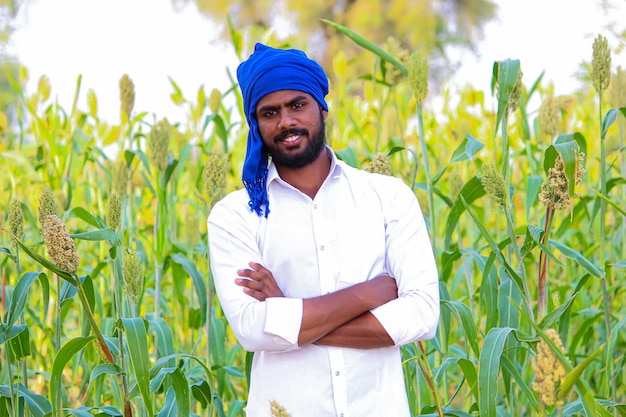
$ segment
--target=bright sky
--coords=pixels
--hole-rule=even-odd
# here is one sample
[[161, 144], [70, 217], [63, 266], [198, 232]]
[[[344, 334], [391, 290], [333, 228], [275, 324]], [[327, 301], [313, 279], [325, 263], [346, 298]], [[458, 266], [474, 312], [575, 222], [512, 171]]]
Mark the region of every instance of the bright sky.
[[[173, 10], [171, 0], [27, 0], [22, 8], [10, 50], [29, 69], [30, 79], [27, 90], [33, 92], [40, 76], [44, 74], [50, 78], [53, 95], [63, 108], [70, 109], [78, 74], [83, 76], [79, 103], [83, 103], [88, 89], [93, 89], [98, 97], [100, 116], [112, 122], [119, 121], [119, 80], [125, 72], [134, 80], [136, 91], [135, 109], [178, 120], [183, 119], [183, 111], [172, 103], [169, 96], [172, 91], [168, 77], [172, 78], [181, 88], [185, 96], [195, 101], [195, 94], [202, 84], [209, 93], [214, 86], [223, 90], [228, 84], [226, 67], [234, 74], [238, 62], [229, 44], [218, 44], [212, 22], [198, 14], [192, 2], [178, 10]], [[611, 22], [617, 22], [617, 29], [622, 30], [626, 27], [626, 0], [610, 0], [619, 6], [605, 14], [601, 7], [601, 0], [496, 0], [499, 6], [498, 19], [486, 26], [486, 38], [479, 47], [480, 57], [463, 54], [463, 65], [453, 81], [460, 84], [468, 83], [488, 93], [493, 62], [506, 59], [520, 59], [526, 85], [530, 85], [545, 69], [544, 80], [554, 81], [556, 94], [572, 93], [578, 86], [575, 74], [583, 60], [590, 61], [593, 41], [599, 33], [607, 37], [611, 48], [617, 47], [616, 40], [604, 27]], [[613, 69], [620, 65], [626, 69], [626, 51], [619, 54], [612, 53]]]

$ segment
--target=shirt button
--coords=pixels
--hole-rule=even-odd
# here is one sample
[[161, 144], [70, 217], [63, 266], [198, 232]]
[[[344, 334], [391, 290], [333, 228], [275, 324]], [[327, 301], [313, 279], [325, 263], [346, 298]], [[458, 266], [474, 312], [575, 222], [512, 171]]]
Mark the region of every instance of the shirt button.
[[321, 245], [320, 248], [321, 251], [325, 250], [324, 249], [324, 245]]
[[313, 208], [316, 209], [317, 209], [317, 204], [313, 204]]
[[340, 417], [344, 417], [344, 414], [342, 413], [341, 412]]
[[340, 374], [339, 370], [338, 372], [337, 370], [335, 373], [336, 376], [339, 376]]

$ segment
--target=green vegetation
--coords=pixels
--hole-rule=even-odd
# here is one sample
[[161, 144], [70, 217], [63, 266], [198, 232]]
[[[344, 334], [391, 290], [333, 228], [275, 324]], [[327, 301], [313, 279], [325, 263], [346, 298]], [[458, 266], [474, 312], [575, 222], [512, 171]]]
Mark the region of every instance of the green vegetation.
[[[621, 68], [612, 70], [604, 38], [599, 35], [589, 47], [589, 86], [569, 96], [554, 96], [551, 85], [523, 78], [523, 61], [495, 61], [492, 74], [495, 111], [490, 110], [490, 94], [467, 87], [459, 91], [438, 91], [441, 105], [433, 106], [426, 82], [429, 61], [418, 51], [391, 52], [343, 26], [325, 20], [326, 25], [369, 52], [359, 68], [372, 68], [372, 73], [349, 76], [352, 63], [343, 52], [335, 53], [327, 70], [335, 81], [329, 97], [328, 140], [343, 160], [356, 167], [383, 166], [412, 186], [420, 202], [430, 229], [440, 272], [442, 317], [436, 339], [402, 347], [410, 405], [414, 415], [489, 416], [505, 415], [598, 416], [626, 415], [626, 294], [622, 282], [626, 265], [626, 130], [626, 75]], [[215, 296], [209, 274], [205, 221], [213, 203], [227, 192], [241, 187], [240, 174], [246, 148], [240, 96], [235, 84], [224, 90], [199, 88], [194, 98], [184, 97], [173, 79], [171, 98], [187, 114], [185, 121], [172, 123], [163, 115], [151, 115], [134, 108], [134, 81], [120, 73], [120, 123], [113, 125], [99, 118], [96, 93], [87, 92], [87, 108], [62, 109], [49, 98], [52, 87], [43, 76], [34, 95], [23, 93], [24, 70], [11, 83], [19, 98], [14, 123], [0, 123], [0, 216], [0, 269], [2, 279], [0, 337], [0, 415], [152, 416], [163, 415], [241, 416], [245, 405], [250, 358], [231, 333]], [[230, 33], [237, 52], [243, 50], [241, 33]], [[267, 404], [274, 415], [289, 415], [279, 404]], [[538, 110], [527, 108], [532, 99], [542, 103]], [[78, 77], [75, 104], [82, 94]]]

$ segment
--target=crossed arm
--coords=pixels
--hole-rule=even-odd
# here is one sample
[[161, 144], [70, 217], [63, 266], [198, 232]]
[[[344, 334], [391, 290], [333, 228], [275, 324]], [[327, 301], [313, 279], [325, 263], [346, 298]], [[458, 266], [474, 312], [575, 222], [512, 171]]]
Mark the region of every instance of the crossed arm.
[[[312, 343], [321, 345], [364, 348], [392, 346], [394, 343], [379, 321], [369, 311], [397, 298], [397, 290], [396, 281], [390, 276], [382, 275], [375, 278], [329, 294], [303, 300], [303, 313], [298, 342], [300, 346]], [[284, 297], [271, 272], [260, 264], [251, 262], [248, 269], [242, 269], [238, 271], [239, 278], [234, 281], [241, 287], [246, 294], [260, 301], [273, 297]]]

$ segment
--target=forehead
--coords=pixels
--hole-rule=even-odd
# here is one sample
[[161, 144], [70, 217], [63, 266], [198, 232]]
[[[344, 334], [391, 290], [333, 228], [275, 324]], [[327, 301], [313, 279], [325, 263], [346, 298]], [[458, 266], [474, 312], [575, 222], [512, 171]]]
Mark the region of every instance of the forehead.
[[295, 90], [278, 90], [280, 91], [273, 92], [266, 95], [259, 100], [256, 106], [257, 110], [262, 107], [273, 106], [279, 106], [297, 99], [302, 98], [314, 100], [310, 94], [301, 91]]

